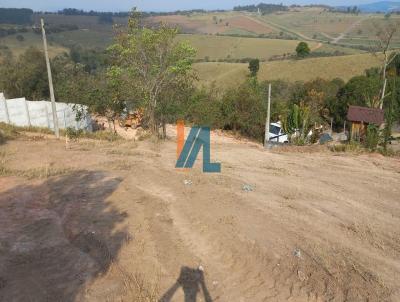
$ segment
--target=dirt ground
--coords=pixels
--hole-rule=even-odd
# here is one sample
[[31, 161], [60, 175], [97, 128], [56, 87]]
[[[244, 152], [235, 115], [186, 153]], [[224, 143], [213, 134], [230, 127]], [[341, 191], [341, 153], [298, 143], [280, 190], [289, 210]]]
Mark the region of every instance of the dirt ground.
[[23, 137], [0, 146], [0, 169], [5, 176], [0, 177], [0, 301], [323, 301], [400, 301], [400, 159], [373, 155], [335, 154], [321, 148], [315, 151], [266, 151], [256, 144], [238, 141], [218, 135], [212, 135], [212, 161], [222, 162], [221, 174], [203, 174], [200, 158], [192, 170], [175, 170], [176, 146], [173, 137], [165, 142], [139, 141], [106, 142], [85, 140], [71, 144], [71, 149], [66, 150], [64, 142], [41, 137]]

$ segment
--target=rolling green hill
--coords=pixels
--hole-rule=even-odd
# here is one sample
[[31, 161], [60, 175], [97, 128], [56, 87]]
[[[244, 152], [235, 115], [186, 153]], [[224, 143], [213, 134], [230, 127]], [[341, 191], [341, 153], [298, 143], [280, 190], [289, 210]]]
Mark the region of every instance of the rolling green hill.
[[[356, 75], [363, 74], [366, 69], [379, 66], [380, 62], [379, 58], [370, 54], [347, 55], [346, 56], [314, 58], [299, 60], [290, 60], [267, 62], [261, 64], [259, 74], [259, 80], [272, 80], [281, 79], [288, 80], [292, 82], [299, 81], [307, 81], [317, 78], [330, 79], [339, 78], [347, 80]], [[232, 63], [218, 63], [210, 62], [208, 63], [199, 63], [195, 64], [195, 69], [199, 75], [200, 85], [209, 85], [214, 82], [220, 87], [233, 87], [243, 82], [248, 74], [248, 64]]]

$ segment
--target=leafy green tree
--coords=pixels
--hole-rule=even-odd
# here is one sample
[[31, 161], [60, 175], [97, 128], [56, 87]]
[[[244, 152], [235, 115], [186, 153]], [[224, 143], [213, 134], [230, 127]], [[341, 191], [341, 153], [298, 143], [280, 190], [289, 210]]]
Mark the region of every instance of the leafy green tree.
[[366, 148], [372, 151], [375, 151], [378, 145], [380, 135], [379, 130], [377, 126], [373, 124], [370, 124], [367, 126], [366, 137], [364, 144]]
[[260, 63], [259, 59], [251, 59], [249, 63], [249, 67], [248, 67], [250, 72], [250, 76], [252, 77], [256, 77], [260, 68]]
[[221, 112], [220, 119], [223, 124], [222, 128], [234, 131], [246, 136], [258, 139], [262, 142], [264, 135], [266, 113], [266, 90], [254, 80], [248, 79], [245, 83], [241, 85], [236, 89], [232, 89], [227, 91], [222, 98], [221, 105]]
[[305, 42], [301, 42], [297, 45], [296, 49], [296, 53], [298, 57], [303, 58], [309, 55], [311, 51], [308, 44]]
[[25, 97], [30, 100], [41, 100], [49, 96], [47, 72], [43, 53], [35, 48], [28, 48], [21, 56], [16, 59], [9, 57], [0, 67], [0, 87], [5, 93], [8, 98]]
[[[185, 42], [179, 42], [175, 39], [178, 33], [177, 28], [171, 28], [164, 24], [160, 24], [157, 28], [150, 28], [144, 27], [139, 13], [133, 11], [129, 19], [127, 31], [120, 31], [116, 38], [116, 43], [109, 48], [113, 69], [118, 70], [125, 82], [125, 86], [129, 91], [131, 95], [141, 100], [141, 104], [145, 109], [145, 115], [147, 123], [154, 134], [158, 134], [160, 123], [163, 123], [159, 107], [165, 107], [159, 102], [168, 102], [168, 98], [163, 98], [164, 92], [172, 87], [179, 87], [178, 83], [189, 81], [192, 76], [192, 63], [196, 53], [193, 47]], [[174, 92], [179, 94], [179, 89]]]

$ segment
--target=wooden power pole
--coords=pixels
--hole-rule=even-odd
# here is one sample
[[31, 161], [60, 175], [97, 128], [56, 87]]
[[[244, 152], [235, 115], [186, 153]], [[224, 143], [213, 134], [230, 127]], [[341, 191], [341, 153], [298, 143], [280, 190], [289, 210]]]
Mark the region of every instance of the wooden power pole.
[[46, 35], [44, 25], [44, 21], [42, 17], [41, 22], [42, 33], [43, 39], [44, 49], [46, 61], [47, 70], [49, 83], [50, 97], [51, 98], [52, 110], [54, 129], [55, 134], [58, 139], [60, 137], [59, 132], [58, 118], [57, 115], [55, 99], [54, 92], [50, 62], [48, 52]]
[[270, 114], [271, 96], [271, 84], [269, 84], [268, 91], [268, 100], [267, 111], [267, 115], [265, 129], [265, 136], [264, 147], [267, 147], [269, 142], [270, 136], [269, 137], [270, 129]]

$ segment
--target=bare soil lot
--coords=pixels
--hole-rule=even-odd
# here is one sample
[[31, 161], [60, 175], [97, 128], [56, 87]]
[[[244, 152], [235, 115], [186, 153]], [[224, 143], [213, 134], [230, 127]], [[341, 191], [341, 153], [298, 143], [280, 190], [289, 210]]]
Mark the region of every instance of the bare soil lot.
[[222, 162], [222, 174], [202, 174], [200, 159], [194, 170], [175, 170], [176, 146], [173, 138], [163, 143], [122, 141], [113, 143], [85, 140], [75, 143], [66, 151], [64, 142], [38, 137], [23, 137], [0, 146], [0, 223], [0, 301], [159, 301], [225, 301], [400, 301], [400, 159], [374, 155], [338, 155], [319, 148], [314, 152], [285, 151], [266, 151], [254, 144], [214, 135], [212, 139], [212, 160]]

